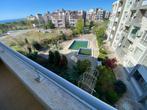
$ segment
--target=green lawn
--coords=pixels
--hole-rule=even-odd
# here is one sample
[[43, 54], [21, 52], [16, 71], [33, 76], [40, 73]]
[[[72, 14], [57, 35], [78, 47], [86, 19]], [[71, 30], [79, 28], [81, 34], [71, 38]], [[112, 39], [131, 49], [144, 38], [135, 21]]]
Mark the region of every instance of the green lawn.
[[88, 44], [88, 41], [82, 41], [78, 40], [80, 41], [75, 40], [71, 45], [69, 48], [69, 49], [78, 50], [81, 48], [87, 48]]

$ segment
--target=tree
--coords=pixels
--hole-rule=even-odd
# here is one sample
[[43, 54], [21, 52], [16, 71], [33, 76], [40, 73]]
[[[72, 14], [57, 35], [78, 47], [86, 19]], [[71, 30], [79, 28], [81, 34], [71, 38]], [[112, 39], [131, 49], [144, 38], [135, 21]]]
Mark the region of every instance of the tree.
[[54, 54], [52, 51], [49, 51], [48, 61], [50, 65], [51, 63], [53, 66], [54, 62], [54, 57], [55, 59]]
[[37, 41], [33, 41], [32, 44], [33, 47], [37, 50], [43, 49], [42, 48], [42, 47]]
[[78, 63], [77, 61], [75, 69], [79, 75], [83, 74], [84, 72], [88, 71], [91, 66], [91, 62], [88, 60], [78, 60]]
[[54, 62], [55, 66], [59, 66], [59, 63], [61, 59], [60, 53], [57, 51], [55, 51], [54, 54]]
[[103, 44], [103, 42], [105, 34], [105, 29], [103, 28], [96, 28], [95, 31], [96, 34], [99, 47], [101, 47]]
[[116, 58], [109, 59], [107, 58], [104, 62], [104, 63], [108, 68], [112, 69], [116, 68], [117, 64], [117, 62]]
[[60, 62], [60, 67], [65, 67], [66, 69], [68, 62], [67, 57], [64, 55], [62, 55]]
[[51, 20], [49, 20], [49, 22], [43, 27], [46, 29], [51, 29], [55, 28], [55, 27]]
[[82, 34], [83, 32], [84, 27], [84, 23], [82, 19], [79, 19], [76, 24], [76, 31], [78, 34]]
[[25, 38], [25, 43], [28, 44], [29, 44], [29, 42], [27, 38]]
[[114, 84], [114, 88], [118, 95], [121, 95], [126, 92], [127, 89], [125, 84], [120, 80], [117, 80]]
[[92, 21], [90, 21], [89, 25], [89, 29], [90, 29], [94, 26], [94, 22]]

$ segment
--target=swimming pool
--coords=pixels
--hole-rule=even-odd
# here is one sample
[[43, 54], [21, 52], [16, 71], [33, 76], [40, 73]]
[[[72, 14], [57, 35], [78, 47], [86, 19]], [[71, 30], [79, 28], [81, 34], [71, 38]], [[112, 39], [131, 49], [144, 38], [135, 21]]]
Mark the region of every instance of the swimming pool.
[[88, 41], [84, 40], [74, 40], [70, 46], [69, 49], [78, 50], [81, 48], [87, 48], [88, 46]]
[[91, 56], [92, 54], [92, 50], [87, 48], [81, 48], [78, 53], [78, 55], [86, 55]]

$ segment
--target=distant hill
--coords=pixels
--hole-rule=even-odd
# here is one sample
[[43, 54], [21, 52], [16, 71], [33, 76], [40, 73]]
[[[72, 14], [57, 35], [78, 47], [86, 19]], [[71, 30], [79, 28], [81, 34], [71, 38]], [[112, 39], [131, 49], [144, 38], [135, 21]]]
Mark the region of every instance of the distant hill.
[[0, 20], [0, 24], [10, 23], [11, 22], [15, 22], [23, 20], [25, 20], [25, 18], [21, 18], [19, 19], [10, 19], [4, 20]]

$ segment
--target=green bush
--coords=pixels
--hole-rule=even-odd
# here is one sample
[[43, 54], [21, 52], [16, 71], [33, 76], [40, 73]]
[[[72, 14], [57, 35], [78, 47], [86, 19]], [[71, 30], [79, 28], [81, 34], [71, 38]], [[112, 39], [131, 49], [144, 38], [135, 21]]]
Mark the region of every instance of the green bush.
[[54, 64], [54, 60], [55, 56], [54, 58], [54, 53], [51, 51], [49, 51], [48, 60], [49, 64]]
[[104, 48], [100, 48], [99, 52], [103, 54], [107, 54], [107, 52]]
[[79, 75], [83, 74], [85, 71], [89, 71], [88, 70], [91, 66], [91, 62], [88, 60], [78, 60], [78, 62], [76, 64], [75, 69]]
[[118, 80], [116, 80], [114, 72], [109, 68], [105, 66], [101, 66], [97, 67], [97, 68], [99, 72], [99, 75], [97, 79], [97, 82], [95, 87], [95, 91], [96, 91], [93, 95], [108, 103], [112, 105], [114, 105], [126, 91], [126, 87], [122, 81]]
[[37, 41], [33, 41], [32, 44], [33, 47], [37, 50], [39, 50], [43, 48]]
[[107, 102], [113, 105], [113, 104], [117, 102], [119, 98], [117, 94], [114, 90], [109, 90], [111, 91], [107, 91], [106, 94], [106, 98]]
[[117, 80], [114, 84], [114, 88], [118, 95], [120, 95], [120, 96], [125, 93], [127, 89], [126, 86], [121, 80]]
[[38, 52], [32, 52], [25, 55], [27, 56], [27, 57], [33, 60], [36, 60], [38, 56]]
[[49, 20], [49, 22], [45, 25], [44, 26], [45, 29], [54, 29], [55, 27], [51, 20]]
[[76, 29], [76, 33], [81, 34], [83, 33], [84, 25], [84, 23], [82, 19], [79, 19], [76, 24], [75, 31]]
[[57, 51], [55, 51], [54, 54], [54, 64], [57, 66], [59, 66], [59, 63], [61, 59], [60, 53]]
[[62, 54], [61, 59], [59, 64], [61, 68], [62, 67], [67, 68], [68, 62], [67, 58], [64, 54], [63, 56]]

